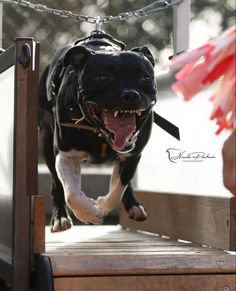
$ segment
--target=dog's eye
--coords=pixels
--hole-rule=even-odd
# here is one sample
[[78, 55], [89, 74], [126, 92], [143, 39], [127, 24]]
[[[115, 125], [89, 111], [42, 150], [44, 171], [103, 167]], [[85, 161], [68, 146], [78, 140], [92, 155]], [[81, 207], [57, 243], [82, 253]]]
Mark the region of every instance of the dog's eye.
[[141, 85], [146, 86], [151, 84], [152, 82], [152, 78], [150, 76], [146, 75], [144, 76], [142, 76], [140, 80]]
[[101, 84], [103, 84], [109, 82], [110, 80], [109, 76], [104, 74], [100, 74], [102, 75], [98, 75], [97, 78], [97, 82]]

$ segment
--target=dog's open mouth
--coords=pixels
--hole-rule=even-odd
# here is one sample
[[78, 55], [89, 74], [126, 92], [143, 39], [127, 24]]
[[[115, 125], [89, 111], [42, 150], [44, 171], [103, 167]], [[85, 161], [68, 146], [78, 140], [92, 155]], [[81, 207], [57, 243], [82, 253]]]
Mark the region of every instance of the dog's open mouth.
[[150, 111], [150, 109], [128, 110], [111, 110], [106, 109], [99, 105], [91, 102], [87, 103], [89, 113], [93, 118], [96, 124], [104, 134], [114, 150], [118, 152], [128, 152], [133, 149], [139, 132], [140, 125], [142, 121]]

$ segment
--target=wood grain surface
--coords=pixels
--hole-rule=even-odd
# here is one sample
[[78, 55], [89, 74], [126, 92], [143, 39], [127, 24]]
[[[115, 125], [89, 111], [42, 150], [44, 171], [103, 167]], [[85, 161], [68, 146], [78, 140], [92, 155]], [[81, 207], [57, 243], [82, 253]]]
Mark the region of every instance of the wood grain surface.
[[68, 276], [88, 276], [129, 275], [190, 274], [210, 274], [235, 273], [235, 256], [223, 251], [211, 248], [204, 247], [190, 243], [178, 241], [152, 234], [143, 232], [135, 232], [122, 229], [120, 226], [75, 226], [66, 232], [58, 233], [51, 233], [47, 227], [46, 236], [46, 250], [44, 254], [50, 258], [54, 278], [55, 277]]
[[236, 217], [236, 204], [234, 198], [222, 197], [210, 197], [204, 196], [161, 193], [138, 191], [137, 190], [136, 195], [139, 201], [143, 204], [149, 215], [148, 219], [145, 221], [140, 223], [129, 219], [127, 214], [122, 206], [120, 210], [120, 223], [124, 228], [138, 229], [168, 236], [172, 238], [190, 241], [200, 245], [206, 245], [217, 248], [234, 251], [236, 250], [236, 229], [235, 225]]
[[235, 276], [231, 275], [187, 275], [172, 276], [145, 276], [115, 277], [79, 278], [56, 278], [54, 281], [54, 291], [76, 291], [80, 290], [93, 291], [104, 291], [108, 290], [119, 291], [197, 291], [221, 291], [225, 290], [232, 291], [236, 290]]

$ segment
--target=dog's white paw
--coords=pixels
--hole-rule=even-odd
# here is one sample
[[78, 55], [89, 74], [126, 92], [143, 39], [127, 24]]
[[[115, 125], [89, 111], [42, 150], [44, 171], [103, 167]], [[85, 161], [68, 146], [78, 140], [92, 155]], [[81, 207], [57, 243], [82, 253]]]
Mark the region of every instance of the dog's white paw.
[[73, 212], [77, 219], [81, 221], [86, 224], [101, 224], [103, 223], [104, 213], [102, 209], [97, 205], [96, 201], [91, 198], [86, 197], [83, 193], [79, 196], [79, 199], [77, 195], [76, 197], [77, 199], [73, 201], [74, 200], [67, 201], [67, 203], [69, 207]]
[[104, 214], [102, 210], [101, 212], [101, 209], [95, 205], [94, 206], [89, 208], [90, 209], [84, 209], [84, 211], [80, 212], [82, 211], [77, 212], [73, 211], [76, 217], [81, 221], [86, 224], [93, 224], [98, 225], [103, 223]]
[[128, 212], [129, 218], [137, 221], [143, 221], [147, 219], [148, 215], [143, 206], [141, 205], [137, 205], [139, 206], [132, 206], [130, 210]]
[[109, 204], [108, 199], [107, 201], [106, 197], [102, 196], [99, 196], [96, 201], [97, 204], [99, 208], [103, 211], [104, 215], [106, 215], [112, 210], [116, 207], [114, 206]]
[[54, 219], [50, 227], [50, 231], [53, 232], [57, 232], [64, 231], [70, 229], [73, 225], [71, 218], [62, 217], [60, 218], [54, 218]]

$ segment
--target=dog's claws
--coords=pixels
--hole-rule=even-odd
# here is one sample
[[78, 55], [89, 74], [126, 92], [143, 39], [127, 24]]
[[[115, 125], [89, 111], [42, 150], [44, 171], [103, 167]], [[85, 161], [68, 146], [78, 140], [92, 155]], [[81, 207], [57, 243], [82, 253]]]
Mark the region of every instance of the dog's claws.
[[54, 219], [53, 223], [51, 224], [50, 231], [53, 232], [57, 232], [64, 231], [70, 229], [73, 225], [72, 220], [69, 218], [62, 217], [59, 219]]

